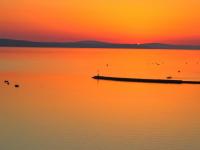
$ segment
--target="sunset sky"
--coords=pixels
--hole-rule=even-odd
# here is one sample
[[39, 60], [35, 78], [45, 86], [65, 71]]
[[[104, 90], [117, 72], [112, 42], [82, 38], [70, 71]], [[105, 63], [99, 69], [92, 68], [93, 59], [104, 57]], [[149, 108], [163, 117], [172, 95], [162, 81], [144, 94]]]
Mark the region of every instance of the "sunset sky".
[[110, 42], [131, 43], [161, 42], [183, 44], [200, 44], [200, 0], [0, 0], [0, 38], [8, 38], [41, 41], [68, 41], [91, 40], [97, 40]]

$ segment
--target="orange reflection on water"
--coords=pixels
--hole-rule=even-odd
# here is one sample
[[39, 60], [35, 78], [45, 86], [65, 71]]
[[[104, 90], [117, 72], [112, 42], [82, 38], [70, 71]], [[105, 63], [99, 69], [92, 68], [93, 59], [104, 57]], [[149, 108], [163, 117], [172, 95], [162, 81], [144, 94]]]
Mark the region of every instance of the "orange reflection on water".
[[[66, 149], [91, 149], [100, 148], [102, 144], [107, 149], [127, 149], [135, 147], [142, 150], [147, 148], [159, 150], [160, 146], [164, 149], [170, 148], [173, 150], [183, 148], [181, 149], [186, 150], [182, 145], [192, 145], [199, 146], [198, 140], [200, 136], [200, 120], [199, 85], [175, 85], [132, 83], [101, 81], [96, 81], [91, 78], [99, 70], [101, 74], [108, 75], [134, 77], [152, 77], [165, 78], [168, 74], [178, 79], [185, 79], [198, 80], [200, 75], [198, 64], [200, 52], [196, 51], [179, 51], [147, 50], [81, 49], [34, 49], [30, 52], [29, 48], [10, 49], [2, 48], [6, 51], [0, 53], [0, 81], [7, 79], [11, 81], [11, 86], [6, 86], [1, 81], [1, 113], [3, 134], [0, 137], [4, 139], [4, 135], [12, 135], [5, 142], [0, 144], [9, 147], [7, 143], [16, 146], [15, 140], [18, 140], [19, 148], [28, 140], [35, 147], [39, 148], [41, 142], [44, 150], [50, 148], [59, 149], [59, 145]], [[12, 85], [19, 82], [21, 88], [15, 89]], [[160, 62], [160, 66], [155, 64]], [[176, 72], [180, 69], [181, 73]], [[24, 132], [19, 135], [18, 132]]]

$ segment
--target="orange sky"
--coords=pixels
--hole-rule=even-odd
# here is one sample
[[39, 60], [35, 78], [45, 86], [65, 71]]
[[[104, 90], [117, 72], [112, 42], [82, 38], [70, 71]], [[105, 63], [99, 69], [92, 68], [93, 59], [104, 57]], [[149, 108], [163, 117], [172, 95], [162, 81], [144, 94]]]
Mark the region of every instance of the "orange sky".
[[41, 0], [0, 0], [0, 38], [8, 38], [23, 39], [41, 41], [62, 41], [93, 40], [97, 40], [113, 42], [132, 43], [159, 42], [189, 44], [200, 44], [200, 0], [117, 0]]

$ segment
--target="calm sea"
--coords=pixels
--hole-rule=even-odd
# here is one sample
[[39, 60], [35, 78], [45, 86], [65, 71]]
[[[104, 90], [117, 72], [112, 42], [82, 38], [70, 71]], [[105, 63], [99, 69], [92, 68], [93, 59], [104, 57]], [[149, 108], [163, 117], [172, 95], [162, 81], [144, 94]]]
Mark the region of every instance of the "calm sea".
[[[200, 150], [200, 85], [190, 85], [185, 84], [181, 85], [163, 84], [129, 83], [106, 81], [97, 81], [91, 78], [93, 76], [97, 74], [121, 77], [156, 78], [164, 79], [169, 76], [175, 79], [190, 80], [200, 80], [200, 51], [184, 50], [145, 50], [111, 49], [76, 49], [54, 48], [0, 48], [0, 149], [3, 150]], [[3, 80], [9, 80], [10, 84], [5, 84]], [[19, 88], [14, 87], [15, 84], [19, 84]]]

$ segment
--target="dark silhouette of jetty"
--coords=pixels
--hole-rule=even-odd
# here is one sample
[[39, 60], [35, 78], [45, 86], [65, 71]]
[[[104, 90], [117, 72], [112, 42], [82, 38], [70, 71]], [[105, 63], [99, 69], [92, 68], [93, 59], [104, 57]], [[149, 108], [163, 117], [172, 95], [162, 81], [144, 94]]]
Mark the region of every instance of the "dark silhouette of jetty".
[[43, 42], [29, 41], [23, 40], [5, 39], [0, 39], [0, 47], [54, 47], [73, 48], [118, 48], [137, 49], [193, 49], [200, 50], [200, 45], [176, 45], [172, 44], [156, 43], [147, 43], [139, 44], [113, 43], [97, 41], [86, 41], [68, 42]]
[[102, 80], [118, 81], [125, 82], [136, 82], [151, 83], [156, 83], [171, 84], [200, 84], [200, 81], [189, 81], [179, 80], [175, 80], [159, 79], [150, 79], [134, 78], [127, 78], [117, 77], [101, 76], [97, 75], [97, 76], [92, 77], [93, 79]]

